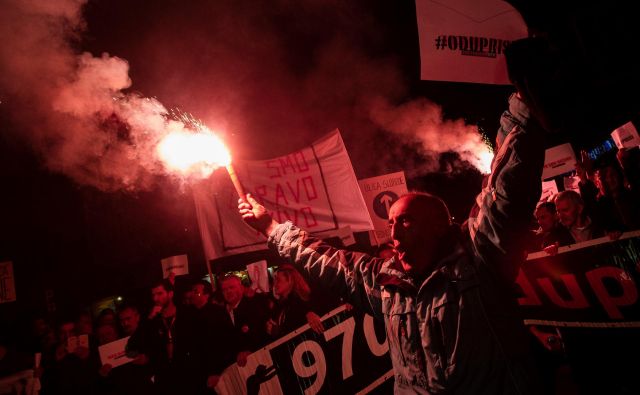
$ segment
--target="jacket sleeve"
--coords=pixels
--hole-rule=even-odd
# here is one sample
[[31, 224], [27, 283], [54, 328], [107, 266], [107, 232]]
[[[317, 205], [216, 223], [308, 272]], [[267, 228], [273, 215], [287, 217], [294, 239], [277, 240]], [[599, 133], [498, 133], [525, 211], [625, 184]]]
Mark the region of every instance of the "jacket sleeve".
[[519, 266], [517, 262], [521, 261], [526, 241], [526, 234], [536, 205], [541, 193], [541, 178], [544, 161], [544, 132], [537, 122], [532, 119], [526, 106], [514, 93], [509, 100], [509, 110], [504, 113], [501, 120], [502, 129], [509, 126], [510, 130], [501, 130], [505, 136], [499, 147], [492, 165], [492, 172], [486, 185], [476, 199], [476, 205], [468, 222], [472, 245], [475, 253], [498, 275], [510, 284], [514, 282], [518, 272]]
[[335, 295], [347, 298], [349, 302], [375, 316], [380, 318], [381, 312], [381, 303], [379, 287], [376, 282], [376, 277], [384, 260], [361, 253], [338, 249], [334, 248], [310, 235], [290, 222], [287, 222], [278, 226], [269, 237], [269, 247], [273, 249], [282, 257], [308, 273], [312, 281], [331, 291]]

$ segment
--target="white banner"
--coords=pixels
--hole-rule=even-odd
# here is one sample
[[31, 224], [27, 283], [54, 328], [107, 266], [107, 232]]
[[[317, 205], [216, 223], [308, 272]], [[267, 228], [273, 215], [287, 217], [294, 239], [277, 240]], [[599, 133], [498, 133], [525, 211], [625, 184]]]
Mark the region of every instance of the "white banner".
[[373, 222], [375, 235], [373, 237], [372, 244], [379, 244], [391, 240], [390, 230], [388, 224], [388, 215], [391, 205], [401, 196], [408, 193], [404, 172], [400, 171], [395, 173], [359, 180], [360, 189], [367, 205], [368, 210]]
[[98, 350], [100, 358], [102, 365], [110, 364], [114, 368], [123, 365], [132, 361], [133, 359], [126, 356], [126, 348], [129, 338], [130, 337], [127, 337], [99, 346]]
[[557, 176], [566, 173], [574, 171], [576, 167], [577, 160], [574, 152], [570, 144], [570, 142], [547, 149], [545, 152], [545, 159], [542, 177], [543, 180]]
[[0, 303], [4, 303], [9, 302], [16, 301], [16, 296], [14, 275], [12, 261], [8, 261], [6, 262], [0, 262]]
[[421, 79], [426, 80], [498, 84], [510, 84], [507, 73], [504, 52], [505, 47], [512, 41], [527, 37], [527, 28], [519, 13], [504, 0], [449, 0], [445, 2], [430, 0], [416, 0], [416, 10], [421, 58]]
[[618, 149], [625, 148], [632, 148], [640, 146], [640, 138], [636, 129], [632, 122], [629, 122], [616, 129], [610, 134], [615, 143]]
[[163, 273], [163, 277], [164, 279], [168, 278], [170, 273], [174, 273], [176, 276], [189, 274], [188, 265], [188, 255], [178, 255], [165, 258], [161, 260], [161, 264]]
[[[349, 225], [353, 231], [365, 231], [373, 228], [345, 147], [339, 132], [335, 130], [311, 145], [300, 150], [274, 159], [257, 161], [235, 161], [234, 166], [241, 182], [247, 191], [269, 210], [274, 219], [280, 222], [288, 220], [313, 233], [333, 230]], [[218, 169], [211, 179], [194, 186], [193, 191], [197, 216], [206, 258], [210, 260], [220, 257], [264, 249], [266, 239], [244, 223], [237, 211], [238, 196], [225, 169]]]

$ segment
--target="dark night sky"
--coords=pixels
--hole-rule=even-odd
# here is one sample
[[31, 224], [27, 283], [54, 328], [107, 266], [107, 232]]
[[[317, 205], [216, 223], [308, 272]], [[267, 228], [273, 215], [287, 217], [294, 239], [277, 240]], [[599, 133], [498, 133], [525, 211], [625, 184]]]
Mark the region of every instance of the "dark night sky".
[[[84, 11], [88, 26], [74, 49], [89, 51], [97, 57], [103, 52], [128, 60], [133, 84], [130, 91], [157, 98], [168, 107], [179, 107], [212, 125], [222, 118], [234, 133], [226, 136], [234, 153], [245, 158], [266, 158], [295, 149], [338, 126], [342, 131], [358, 177], [362, 178], [398, 170], [427, 159], [415, 141], [400, 141], [367, 121], [358, 110], [361, 96], [380, 94], [397, 104], [425, 97], [442, 107], [445, 119], [462, 119], [493, 135], [512, 87], [419, 81], [419, 60], [414, 1], [392, 1], [324, 2], [275, 2], [98, 0], [90, 2]], [[206, 271], [189, 189], [161, 176], [146, 190], [104, 192], [46, 169], [46, 160], [19, 137], [21, 131], [9, 115], [7, 105], [0, 105], [0, 180], [0, 260], [13, 260], [20, 306], [42, 305], [45, 289], [54, 289], [58, 306], [76, 304], [142, 287], [161, 275], [159, 258], [187, 252], [193, 273]], [[466, 169], [453, 174], [438, 172], [410, 179], [410, 185], [439, 194], [450, 204], [454, 216], [463, 217], [480, 185], [479, 173]], [[439, 158], [444, 167], [456, 155]], [[384, 158], [383, 162], [371, 166], [371, 158]]]

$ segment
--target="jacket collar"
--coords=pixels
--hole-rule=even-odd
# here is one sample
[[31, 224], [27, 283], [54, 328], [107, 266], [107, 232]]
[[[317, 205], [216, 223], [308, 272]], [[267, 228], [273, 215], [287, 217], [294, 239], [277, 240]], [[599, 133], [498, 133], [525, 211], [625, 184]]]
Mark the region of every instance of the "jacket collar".
[[416, 284], [413, 278], [406, 273], [395, 256], [383, 264], [380, 271], [376, 277], [376, 281], [382, 286], [393, 286], [406, 291], [415, 293], [429, 283], [441, 278], [451, 281], [460, 281], [469, 279], [472, 274], [471, 272], [472, 268], [470, 265], [459, 265], [458, 263], [465, 259], [466, 251], [461, 243], [457, 243], [451, 253], [443, 258], [435, 265], [433, 270], [421, 284]]

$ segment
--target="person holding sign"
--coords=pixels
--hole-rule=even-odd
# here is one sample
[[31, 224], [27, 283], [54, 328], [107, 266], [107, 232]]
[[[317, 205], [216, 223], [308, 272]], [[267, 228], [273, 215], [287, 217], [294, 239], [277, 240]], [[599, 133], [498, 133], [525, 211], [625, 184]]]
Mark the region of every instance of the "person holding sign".
[[389, 220], [396, 256], [386, 260], [360, 253], [336, 249], [321, 242], [290, 222], [280, 224], [250, 195], [239, 201], [239, 211], [246, 223], [267, 236], [269, 245], [284, 258], [307, 271], [311, 277], [336, 292], [349, 297], [351, 302], [385, 321], [395, 378], [395, 393], [500, 394], [539, 394], [537, 376], [531, 359], [526, 330], [517, 312], [513, 287], [523, 254], [529, 220], [541, 192], [540, 183], [531, 181], [540, 179], [544, 157], [541, 128], [530, 118], [528, 108], [513, 94], [502, 124], [512, 126], [506, 129], [493, 165], [493, 172], [477, 201], [480, 205], [468, 222], [469, 233], [461, 234], [459, 226], [452, 224], [447, 206], [439, 197], [422, 193], [408, 193], [391, 205]]

